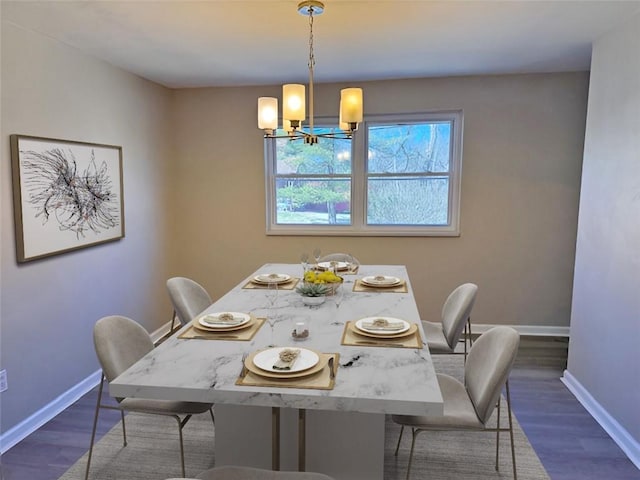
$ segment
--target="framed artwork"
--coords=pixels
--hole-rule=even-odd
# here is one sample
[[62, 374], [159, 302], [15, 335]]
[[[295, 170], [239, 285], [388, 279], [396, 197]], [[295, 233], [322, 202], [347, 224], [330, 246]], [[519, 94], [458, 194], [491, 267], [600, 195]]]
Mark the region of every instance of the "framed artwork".
[[88, 143], [20, 135], [10, 135], [11, 149], [14, 212], [17, 258], [18, 262], [25, 262], [123, 238], [125, 233], [122, 167], [122, 148], [118, 146]]

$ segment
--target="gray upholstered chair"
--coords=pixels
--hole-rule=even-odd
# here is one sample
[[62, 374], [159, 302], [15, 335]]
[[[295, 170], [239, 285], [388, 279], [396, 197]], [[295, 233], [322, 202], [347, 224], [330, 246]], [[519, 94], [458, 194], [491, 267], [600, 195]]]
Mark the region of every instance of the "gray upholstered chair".
[[448, 297], [443, 306], [441, 317], [441, 322], [422, 321], [422, 323], [430, 353], [435, 354], [454, 354], [459, 342], [463, 342], [465, 361], [467, 356], [467, 339], [472, 346], [471, 333], [471, 322], [470, 315], [476, 298], [478, 287], [472, 283], [466, 283], [457, 287]]
[[[393, 415], [392, 420], [402, 426], [395, 453], [397, 457], [404, 426], [411, 427], [412, 433], [412, 440], [406, 479], [409, 478], [416, 437], [420, 432], [432, 430], [467, 430], [496, 432], [496, 470], [498, 470], [499, 436], [500, 431], [509, 431], [510, 437], [514, 480], [517, 476], [512, 419], [508, 377], [517, 354], [519, 343], [519, 334], [511, 327], [502, 326], [491, 329], [479, 337], [470, 349], [464, 372], [465, 384], [450, 376], [442, 374], [436, 374], [444, 402], [444, 416], [415, 416]], [[503, 385], [505, 386], [509, 428], [500, 428], [500, 400]], [[488, 427], [487, 423], [497, 407], [497, 426], [493, 428]]]
[[336, 261], [345, 262], [349, 261], [353, 257], [349, 254], [345, 253], [334, 253], [330, 254], [327, 254], [322, 256], [319, 260], [319, 262], [323, 262]]
[[167, 287], [172, 305], [174, 309], [171, 326], [171, 332], [174, 328], [174, 323], [176, 315], [182, 326], [184, 326], [213, 303], [211, 298], [205, 289], [195, 281], [184, 277], [172, 277], [167, 282]]
[[101, 401], [105, 378], [109, 383], [126, 370], [154, 348], [153, 342], [147, 331], [140, 325], [127, 317], [119, 316], [110, 316], [102, 318], [96, 322], [93, 332], [95, 350], [102, 369], [102, 374], [96, 406], [87, 465], [84, 480], [88, 478], [95, 437], [98, 415], [100, 408], [119, 410], [121, 414], [124, 446], [127, 446], [124, 411], [160, 415], [173, 417], [178, 423], [180, 443], [180, 456], [183, 478], [185, 474], [184, 453], [182, 431], [184, 427], [193, 414], [200, 414], [208, 411], [214, 421], [212, 404], [135, 398], [117, 398], [118, 406], [103, 405]]
[[[197, 479], [185, 479], [188, 480], [279, 480], [334, 480], [330, 477], [323, 474], [307, 472], [288, 472], [274, 471], [247, 467], [225, 466], [221, 466], [203, 472], [197, 476]], [[176, 479], [167, 479], [170, 480], [178, 480]]]

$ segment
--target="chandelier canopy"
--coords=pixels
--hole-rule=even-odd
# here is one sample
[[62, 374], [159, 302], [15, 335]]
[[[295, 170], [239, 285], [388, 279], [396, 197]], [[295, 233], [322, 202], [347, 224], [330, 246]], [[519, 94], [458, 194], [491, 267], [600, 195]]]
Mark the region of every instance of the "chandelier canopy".
[[314, 0], [308, 0], [298, 3], [298, 13], [309, 17], [309, 58], [308, 62], [309, 78], [309, 112], [308, 131], [303, 129], [303, 123], [306, 117], [305, 106], [305, 86], [301, 84], [289, 84], [283, 85], [282, 95], [283, 109], [282, 113], [283, 128], [288, 135], [277, 135], [278, 121], [278, 99], [274, 97], [259, 97], [258, 102], [258, 128], [263, 129], [265, 133], [265, 138], [288, 138], [293, 140], [301, 139], [308, 144], [314, 144], [318, 142], [318, 138], [334, 138], [347, 139], [351, 138], [358, 125], [363, 119], [363, 96], [361, 88], [346, 88], [341, 90], [339, 117], [339, 132], [321, 133], [314, 133], [314, 109], [313, 80], [315, 60], [313, 48], [313, 25], [314, 15], [321, 15], [324, 11], [324, 3]]

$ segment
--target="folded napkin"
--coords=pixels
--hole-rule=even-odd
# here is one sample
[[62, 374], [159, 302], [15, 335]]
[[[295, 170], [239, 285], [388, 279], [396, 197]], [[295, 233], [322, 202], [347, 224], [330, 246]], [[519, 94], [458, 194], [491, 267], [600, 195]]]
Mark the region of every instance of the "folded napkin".
[[402, 322], [390, 322], [385, 319], [376, 319], [369, 322], [362, 322], [362, 327], [373, 330], [389, 331], [393, 331], [402, 329], [406, 325]]
[[292, 369], [294, 364], [298, 358], [300, 350], [296, 349], [291, 349], [287, 348], [282, 350], [279, 354], [279, 357], [273, 366], [273, 370], [278, 370], [287, 371]]
[[233, 314], [227, 313], [223, 313], [218, 315], [207, 315], [202, 318], [203, 322], [207, 324], [214, 325], [229, 325], [231, 326], [240, 324], [244, 319], [240, 317], [234, 317]]

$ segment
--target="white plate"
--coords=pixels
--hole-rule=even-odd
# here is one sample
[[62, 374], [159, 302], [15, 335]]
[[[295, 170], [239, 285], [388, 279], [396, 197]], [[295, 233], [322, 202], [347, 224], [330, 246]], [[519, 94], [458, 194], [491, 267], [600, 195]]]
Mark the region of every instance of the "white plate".
[[[410, 323], [404, 320], [396, 318], [390, 317], [369, 317], [361, 319], [355, 322], [356, 328], [360, 330], [368, 333], [377, 334], [397, 334], [408, 331], [410, 327]], [[372, 322], [377, 319], [385, 319], [391, 323], [395, 323], [402, 322], [403, 326], [400, 328], [391, 330], [387, 329], [382, 329], [368, 328], [363, 326], [364, 323]]]
[[288, 348], [296, 348], [294, 347], [275, 347], [260, 352], [255, 355], [253, 361], [255, 365], [261, 369], [269, 372], [284, 373], [293, 373], [302, 371], [311, 368], [317, 364], [319, 360], [319, 355], [310, 349], [299, 348], [300, 352], [296, 361], [291, 369], [285, 371], [274, 369], [273, 365], [278, 361], [280, 352]]
[[[198, 323], [203, 326], [210, 328], [218, 328], [225, 329], [231, 327], [236, 327], [245, 324], [250, 321], [250, 315], [244, 313], [238, 312], [218, 312], [214, 313], [208, 314], [202, 316], [198, 319]], [[237, 323], [216, 323], [216, 319], [224, 313], [232, 314]]]
[[[335, 262], [335, 265], [336, 271], [341, 271], [348, 270], [350, 265], [346, 262], [341, 262], [337, 261], [339, 262]], [[326, 262], [322, 262], [318, 263], [317, 267], [323, 270], [329, 270], [331, 267], [332, 262], [328, 261]]]
[[[361, 279], [361, 281], [363, 284], [371, 286], [388, 287], [395, 286], [401, 283], [402, 281], [400, 278], [392, 276], [366, 276]], [[378, 279], [376, 277], [385, 277]]]
[[286, 274], [270, 273], [272, 274], [259, 274], [252, 278], [255, 283], [264, 284], [274, 283], [279, 284], [285, 283], [291, 280], [291, 276]]

